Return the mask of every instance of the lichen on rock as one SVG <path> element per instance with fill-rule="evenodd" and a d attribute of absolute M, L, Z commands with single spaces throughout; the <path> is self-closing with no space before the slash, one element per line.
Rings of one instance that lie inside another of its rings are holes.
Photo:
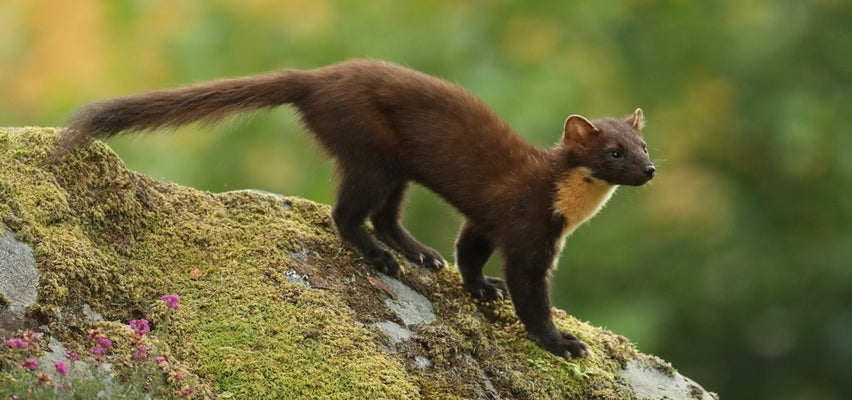
<path fill-rule="evenodd" d="M 621 376 L 623 368 L 640 355 L 628 339 L 577 320 L 555 309 L 556 324 L 582 338 L 596 353 L 591 357 L 571 361 L 546 353 L 528 339 L 508 300 L 494 303 L 476 302 L 463 291 L 455 268 L 435 273 L 411 266 L 399 279 L 380 276 L 336 237 L 328 207 L 301 199 L 253 191 L 209 193 L 159 181 L 126 169 L 120 159 L 100 142 L 75 151 L 59 162 L 49 163 L 48 152 L 59 130 L 48 128 L 0 129 L 0 222 L 16 239 L 31 246 L 39 275 L 37 303 L 27 312 L 47 334 L 74 348 L 74 335 L 94 323 L 82 313 L 84 305 L 104 317 L 100 324 L 123 323 L 142 316 L 152 322 L 151 334 L 174 359 L 201 381 L 199 393 L 212 398 L 224 393 L 240 398 L 503 398 L 634 399 L 639 397 Z M 408 319 L 388 304 L 389 294 L 370 283 L 377 280 L 420 296 L 418 307 L 430 306 L 435 318 Z M 180 309 L 168 310 L 159 299 L 170 292 L 180 294 Z M 389 338 L 382 326 L 406 329 L 407 334 Z"/>

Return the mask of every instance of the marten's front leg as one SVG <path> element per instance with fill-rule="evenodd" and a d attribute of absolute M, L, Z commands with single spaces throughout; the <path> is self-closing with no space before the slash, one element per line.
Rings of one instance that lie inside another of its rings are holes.
<path fill-rule="evenodd" d="M 543 348 L 557 355 L 565 357 L 583 357 L 590 354 L 590 350 L 577 337 L 570 333 L 559 331 L 553 323 L 549 295 L 548 270 L 552 261 L 552 257 L 536 257 L 525 254 L 507 254 L 506 267 L 506 279 L 513 304 L 519 318 L 523 323 L 529 335 Z"/>

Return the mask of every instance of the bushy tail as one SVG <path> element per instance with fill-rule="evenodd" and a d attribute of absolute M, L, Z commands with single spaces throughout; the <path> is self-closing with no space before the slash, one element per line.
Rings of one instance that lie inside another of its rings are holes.
<path fill-rule="evenodd" d="M 60 157 L 76 147 L 94 139 L 106 138 L 124 133 L 147 131 L 162 128 L 172 128 L 195 122 L 212 123 L 239 112 L 276 106 L 296 101 L 307 93 L 308 88 L 307 77 L 299 71 L 288 70 L 269 74 L 206 82 L 181 88 L 160 90 L 106 100 L 86 105 L 71 116 L 68 127 L 61 135 L 54 148 L 53 159 Z"/>

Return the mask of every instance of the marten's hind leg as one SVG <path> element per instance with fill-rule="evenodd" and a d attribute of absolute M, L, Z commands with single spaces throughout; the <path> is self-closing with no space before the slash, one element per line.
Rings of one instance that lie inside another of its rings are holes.
<path fill-rule="evenodd" d="M 399 264 L 389 252 L 381 248 L 379 244 L 367 231 L 364 226 L 365 220 L 385 203 L 387 198 L 391 195 L 398 181 L 375 170 L 353 170 L 341 168 L 341 182 L 338 190 L 337 201 L 332 212 L 332 216 L 339 235 L 342 239 L 353 247 L 371 264 L 383 272 L 393 275 L 397 275 L 400 269 Z"/>
<path fill-rule="evenodd" d="M 461 230 L 456 243 L 456 263 L 462 276 L 464 287 L 474 297 L 486 300 L 502 299 L 508 292 L 505 282 L 499 278 L 487 277 L 483 275 L 482 271 L 485 264 L 494 251 L 494 245 L 488 238 L 479 232 L 471 222 L 466 221 Z"/>
<path fill-rule="evenodd" d="M 438 252 L 420 243 L 407 232 L 400 224 L 401 216 L 401 209 L 409 183 L 403 181 L 395 186 L 383 204 L 370 218 L 380 239 L 389 246 L 400 252 L 408 259 L 423 266 L 434 269 L 440 269 L 447 264 Z"/>

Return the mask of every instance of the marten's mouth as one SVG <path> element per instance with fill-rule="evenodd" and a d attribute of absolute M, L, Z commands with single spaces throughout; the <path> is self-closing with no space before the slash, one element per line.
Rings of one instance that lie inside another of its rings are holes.
<path fill-rule="evenodd" d="M 652 178 L 647 178 L 643 180 L 635 185 L 633 186 L 641 186 L 649 182 Z"/>
<path fill-rule="evenodd" d="M 602 176 L 596 175 L 595 177 L 609 183 L 614 185 L 635 186 L 641 186 L 652 180 L 656 172 L 645 172 L 637 171 L 637 173 L 631 174 L 623 174 L 619 176 Z"/>
<path fill-rule="evenodd" d="M 620 185 L 633 186 L 641 186 L 653 179 L 653 174 L 648 175 L 649 174 L 640 174 L 634 175 L 634 176 L 624 180 L 624 181 L 619 183 Z"/>

